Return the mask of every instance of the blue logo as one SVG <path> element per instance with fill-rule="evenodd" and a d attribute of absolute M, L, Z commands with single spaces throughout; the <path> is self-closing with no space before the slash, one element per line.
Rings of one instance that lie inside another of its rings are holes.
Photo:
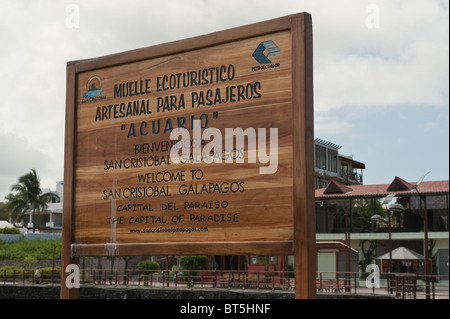
<path fill-rule="evenodd" d="M 280 50 L 272 40 L 268 40 L 270 41 L 265 41 L 259 44 L 259 45 L 252 55 L 256 61 L 257 61 L 261 64 L 267 64 L 271 63 L 271 62 L 269 58 L 272 57 L 277 56 L 280 52 Z"/>
<path fill-rule="evenodd" d="M 101 78 L 95 75 L 88 80 L 86 87 L 87 91 L 83 96 L 83 98 L 90 98 L 95 97 L 103 93 L 103 90 L 101 90 L 102 82 Z"/>

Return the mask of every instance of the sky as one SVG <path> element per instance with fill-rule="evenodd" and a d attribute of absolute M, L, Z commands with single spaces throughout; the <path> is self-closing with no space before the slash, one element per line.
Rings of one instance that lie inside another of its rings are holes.
<path fill-rule="evenodd" d="M 340 145 L 340 154 L 349 155 L 366 165 L 363 175 L 364 184 L 388 184 L 397 176 L 413 183 L 430 170 L 425 180 L 449 180 L 449 0 L 439 0 L 189 0 L 109 1 L 0 0 L 0 202 L 8 194 L 18 178 L 35 168 L 41 180 L 41 187 L 55 189 L 57 181 L 63 180 L 64 170 L 65 88 L 66 63 L 70 61 L 97 57 L 192 37 L 302 12 L 311 13 L 313 22 L 314 62 L 314 111 L 315 137 Z"/>

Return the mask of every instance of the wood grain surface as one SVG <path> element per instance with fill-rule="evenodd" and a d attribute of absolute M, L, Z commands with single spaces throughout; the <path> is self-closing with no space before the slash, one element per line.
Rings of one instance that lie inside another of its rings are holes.
<path fill-rule="evenodd" d="M 76 140 L 74 218 L 74 242 L 87 244 L 102 243 L 185 242 L 289 240 L 293 238 L 292 187 L 293 183 L 292 144 L 291 43 L 290 30 L 187 52 L 79 73 L 77 77 L 76 120 Z M 224 147 L 225 128 L 264 129 L 267 133 L 266 148 L 270 148 L 269 128 L 278 128 L 277 172 L 273 174 L 260 174 L 259 168 L 265 163 L 248 163 L 248 148 L 241 153 L 246 156 L 244 163 L 197 163 L 175 164 L 170 161 L 170 129 L 181 123 L 192 133 L 190 124 L 192 118 L 208 120 L 207 127 L 220 129 Z M 260 65 L 251 55 L 261 42 L 272 40 L 281 52 L 272 58 L 274 67 L 261 70 L 251 69 Z M 84 96 L 89 88 L 89 83 L 95 83 L 96 88 L 102 90 L 99 100 L 89 101 Z M 139 150 L 140 145 L 160 146 L 159 150 Z M 127 97 L 118 89 L 127 86 Z M 201 170 L 193 179 L 192 170 Z M 136 102 L 142 112 L 134 112 Z M 168 176 L 160 178 L 161 182 L 155 181 L 154 176 Z M 145 175 L 154 178 L 144 180 Z"/>

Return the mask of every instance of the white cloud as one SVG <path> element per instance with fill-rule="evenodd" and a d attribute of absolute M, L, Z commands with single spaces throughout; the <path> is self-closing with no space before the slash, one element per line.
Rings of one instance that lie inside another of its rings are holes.
<path fill-rule="evenodd" d="M 332 109 L 349 107 L 353 108 L 402 105 L 407 104 L 441 107 L 445 106 L 448 95 L 448 55 L 449 51 L 448 38 L 448 11 L 442 10 L 442 1 L 378 1 L 380 9 L 380 28 L 369 29 L 362 22 L 361 11 L 363 6 L 349 12 L 345 19 L 333 20 L 336 25 L 327 24 L 327 29 L 321 29 L 316 37 L 315 56 L 315 92 L 317 111 L 326 113 Z M 316 20 L 316 25 L 319 30 L 320 21 Z"/>
<path fill-rule="evenodd" d="M 17 182 L 20 176 L 27 174 L 34 167 L 41 178 L 41 186 L 54 188 L 56 181 L 62 179 L 62 165 L 59 158 L 53 155 L 45 154 L 34 145 L 24 138 L 18 137 L 13 134 L 7 133 L 0 131 L 0 148 L 2 156 L 0 156 L 0 185 L 0 201 L 3 201 L 4 196 L 10 193 L 11 186 Z M 56 180 L 51 180 L 47 176 L 57 176 L 61 176 Z"/>
<path fill-rule="evenodd" d="M 388 107 L 410 104 L 437 107 L 448 107 L 449 62 L 448 0 L 395 1 L 391 0 L 345 0 L 340 1 L 256 0 L 233 0 L 99 1 L 2 0 L 0 4 L 0 113 L 1 184 L 0 197 L 18 177 L 35 167 L 44 180 L 52 181 L 45 187 L 53 187 L 53 183 L 62 179 L 65 101 L 65 69 L 67 61 L 96 57 L 213 32 L 304 11 L 311 13 L 313 19 L 316 132 L 331 135 L 349 131 L 355 127 L 343 115 L 338 120 L 330 115 L 329 111 L 362 112 L 365 108 Z M 367 4 L 379 5 L 380 27 L 371 29 L 366 27 Z M 66 9 L 72 3 L 80 8 L 80 28 L 71 28 L 65 23 L 69 14 Z"/>
<path fill-rule="evenodd" d="M 340 118 L 338 118 L 321 114 L 316 115 L 314 120 L 315 124 L 314 130 L 316 133 L 316 135 L 322 136 L 332 136 L 338 134 L 344 133 L 350 130 L 352 126 L 348 121 L 345 121 Z"/>

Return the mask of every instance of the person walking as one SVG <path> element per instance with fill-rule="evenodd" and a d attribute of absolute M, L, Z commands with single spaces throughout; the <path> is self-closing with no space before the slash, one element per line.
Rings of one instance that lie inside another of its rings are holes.
<path fill-rule="evenodd" d="M 39 284 L 40 282 L 41 274 L 40 270 L 40 266 L 37 266 L 36 269 L 34 276 L 36 284 Z"/>

